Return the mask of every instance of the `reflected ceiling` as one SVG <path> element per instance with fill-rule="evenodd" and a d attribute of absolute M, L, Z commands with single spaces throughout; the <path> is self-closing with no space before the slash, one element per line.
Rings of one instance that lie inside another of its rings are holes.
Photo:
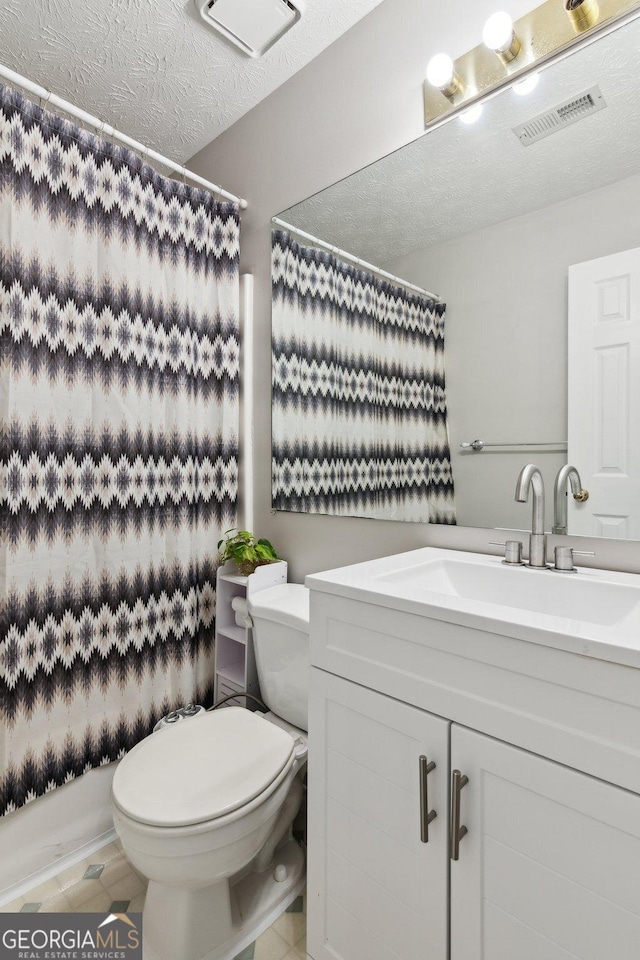
<path fill-rule="evenodd" d="M 640 172 L 640 142 L 637 133 L 640 116 L 640 19 L 543 71 L 535 91 L 522 98 L 509 89 L 488 103 L 479 122 L 468 126 L 456 119 L 281 214 L 281 218 L 382 268 L 412 252 L 581 194 Z M 525 148 L 516 137 L 513 127 L 598 84 L 608 107 Z"/>

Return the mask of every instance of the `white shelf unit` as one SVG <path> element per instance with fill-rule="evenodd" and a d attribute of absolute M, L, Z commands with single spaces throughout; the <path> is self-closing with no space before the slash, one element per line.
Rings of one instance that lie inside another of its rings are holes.
<path fill-rule="evenodd" d="M 215 673 L 214 696 L 215 702 L 230 694 L 248 693 L 259 698 L 260 693 L 251 628 L 236 624 L 235 613 L 231 605 L 234 597 L 249 598 L 261 590 L 287 582 L 287 564 L 284 560 L 260 566 L 249 577 L 239 575 L 234 564 L 228 563 L 218 568 L 217 577 L 215 648 Z M 256 709 L 256 704 L 243 698 L 228 700 L 227 705 L 246 706 L 250 709 Z"/>

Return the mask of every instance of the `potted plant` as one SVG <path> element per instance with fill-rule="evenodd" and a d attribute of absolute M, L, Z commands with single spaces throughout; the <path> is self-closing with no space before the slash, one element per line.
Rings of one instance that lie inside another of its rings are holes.
<path fill-rule="evenodd" d="M 224 537 L 218 542 L 219 558 L 221 564 L 231 560 L 235 563 L 241 575 L 248 576 L 253 573 L 258 566 L 276 561 L 280 559 L 269 540 L 263 538 L 258 539 L 249 531 L 231 529 L 225 532 Z"/>

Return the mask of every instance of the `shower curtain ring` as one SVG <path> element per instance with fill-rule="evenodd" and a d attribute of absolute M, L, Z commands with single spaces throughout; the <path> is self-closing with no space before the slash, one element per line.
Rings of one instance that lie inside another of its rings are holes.
<path fill-rule="evenodd" d="M 100 124 L 99 135 L 103 142 L 103 146 L 99 149 L 106 150 L 105 143 L 112 144 L 112 140 L 107 129 L 108 125 L 106 121 L 102 120 Z"/>

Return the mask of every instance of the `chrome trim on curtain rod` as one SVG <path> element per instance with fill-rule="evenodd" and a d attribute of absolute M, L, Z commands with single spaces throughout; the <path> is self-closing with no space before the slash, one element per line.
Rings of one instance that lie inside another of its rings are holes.
<path fill-rule="evenodd" d="M 165 156 L 135 140 L 103 121 L 17 73 L 0 63 L 0 78 L 42 100 L 45 107 L 54 107 L 79 120 L 85 125 L 93 128 L 103 135 L 118 140 L 133 150 L 144 155 L 147 160 L 155 162 L 192 181 L 199 186 L 228 200 L 238 203 L 241 209 L 246 209 L 247 201 L 234 195 L 215 184 L 201 177 L 184 166 L 176 163 Z"/>
<path fill-rule="evenodd" d="M 326 242 L 274 216 L 271 221 L 286 230 L 295 234 L 331 252 L 341 258 L 350 260 L 356 264 L 384 278 L 388 279 L 409 290 L 415 291 L 436 302 L 441 302 L 440 296 L 425 289 L 408 282 L 378 267 L 359 258 L 352 254 Z"/>

